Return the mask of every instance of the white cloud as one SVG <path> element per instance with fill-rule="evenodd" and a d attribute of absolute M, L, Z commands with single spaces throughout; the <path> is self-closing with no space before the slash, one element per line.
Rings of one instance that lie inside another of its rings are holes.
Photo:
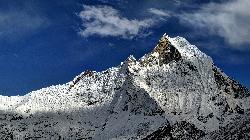
<path fill-rule="evenodd" d="M 158 16 L 163 17 L 169 17 L 170 16 L 169 12 L 162 10 L 154 8 L 152 8 L 148 9 L 149 12 Z"/>
<path fill-rule="evenodd" d="M 81 36 L 87 37 L 93 35 L 98 35 L 103 37 L 106 36 L 120 36 L 120 37 L 129 39 L 133 38 L 137 36 L 143 36 L 147 34 L 144 29 L 151 27 L 154 23 L 152 19 L 136 20 L 138 19 L 129 19 L 120 15 L 119 11 L 111 7 L 107 6 L 90 6 L 84 5 L 83 8 L 83 12 L 82 10 L 79 14 L 80 19 L 81 17 L 83 24 L 82 22 L 83 29 L 79 32 Z"/>
<path fill-rule="evenodd" d="M 182 14 L 179 16 L 182 21 L 183 25 L 188 23 L 195 27 L 199 29 L 201 28 L 208 29 L 206 30 L 210 32 L 208 33 L 216 34 L 222 37 L 229 43 L 236 46 L 239 45 L 246 44 L 250 44 L 250 9 L 249 11 L 250 4 L 250 0 L 235 0 L 225 3 L 215 4 L 217 3 L 211 3 L 204 6 L 198 11 L 194 13 L 188 13 Z M 204 34 L 206 33 L 205 31 Z"/>

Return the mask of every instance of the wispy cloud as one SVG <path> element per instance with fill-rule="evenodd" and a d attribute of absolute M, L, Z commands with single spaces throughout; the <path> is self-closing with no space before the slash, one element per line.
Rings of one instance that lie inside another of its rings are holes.
<path fill-rule="evenodd" d="M 25 36 L 26 33 L 30 33 L 42 27 L 44 27 L 48 25 L 48 23 L 47 19 L 36 15 L 29 14 L 24 11 L 0 11 L 0 36 L 1 38 L 12 39 L 12 40 L 16 38 L 21 36 Z"/>
<path fill-rule="evenodd" d="M 246 44 L 250 44 L 250 13 L 249 9 L 250 5 L 250 1 L 248 0 L 233 0 L 233 1 L 221 3 L 211 3 L 204 6 L 198 11 L 196 11 L 193 13 L 186 13 L 179 15 L 179 17 L 184 25 L 188 24 L 193 26 L 194 28 L 201 29 L 206 29 L 209 33 L 216 34 L 222 37 L 229 43 L 236 46 Z"/>
<path fill-rule="evenodd" d="M 84 4 L 83 9 L 79 14 L 80 19 L 81 17 L 82 23 L 82 27 L 83 27 L 79 33 L 84 37 L 92 36 L 93 35 L 97 35 L 102 37 L 109 36 L 117 36 L 128 39 L 131 39 L 135 37 L 142 37 L 148 34 L 149 33 L 144 30 L 150 27 L 154 24 L 154 21 L 150 18 L 142 20 L 133 19 L 129 19 L 121 15 L 118 10 L 108 6 L 89 6 L 85 5 Z"/>
<path fill-rule="evenodd" d="M 169 17 L 170 15 L 171 14 L 167 11 L 159 9 L 153 8 L 151 8 L 147 10 L 149 11 L 149 12 L 158 16 L 163 17 Z"/>

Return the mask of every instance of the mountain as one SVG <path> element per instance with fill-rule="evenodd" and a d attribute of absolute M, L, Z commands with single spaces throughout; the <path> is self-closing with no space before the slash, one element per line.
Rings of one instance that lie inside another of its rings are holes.
<path fill-rule="evenodd" d="M 171 38 L 164 34 L 152 52 L 148 53 L 138 60 L 130 56 L 123 62 L 119 66 L 108 69 L 102 72 L 88 71 L 83 72 L 71 81 L 62 85 L 57 85 L 31 92 L 23 96 L 0 96 L 0 139 L 7 139 L 103 139 L 142 139 L 146 140 L 161 139 L 250 139 L 250 93 L 244 86 L 229 77 L 224 73 L 213 63 L 212 59 L 182 37 Z"/>

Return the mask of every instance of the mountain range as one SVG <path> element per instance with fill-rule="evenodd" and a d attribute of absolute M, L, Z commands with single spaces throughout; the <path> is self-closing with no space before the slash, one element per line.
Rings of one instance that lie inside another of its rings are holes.
<path fill-rule="evenodd" d="M 212 59 L 195 46 L 190 44 L 185 38 L 179 37 L 172 38 L 164 34 L 152 51 L 137 60 L 131 55 L 117 67 L 113 67 L 101 72 L 92 71 L 88 70 L 75 77 L 72 81 L 62 85 L 52 86 L 31 92 L 23 96 L 0 96 L 0 139 L 46 139 L 50 140 L 65 139 L 91 139 L 95 140 L 116 139 L 144 139 L 142 140 L 168 139 L 250 139 L 250 94 L 248 89 L 228 76 L 214 64 Z"/>

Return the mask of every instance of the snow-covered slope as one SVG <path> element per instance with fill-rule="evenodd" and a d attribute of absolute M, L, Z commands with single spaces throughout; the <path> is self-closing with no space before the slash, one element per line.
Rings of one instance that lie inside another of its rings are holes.
<path fill-rule="evenodd" d="M 23 96 L 11 96 L 13 97 L 0 96 L 0 138 L 3 139 L 144 139 L 159 139 L 164 138 L 187 139 L 197 139 L 201 138 L 208 139 L 245 138 L 249 138 L 250 122 L 249 114 L 250 104 L 249 91 L 237 82 L 231 79 L 213 64 L 212 59 L 182 37 L 169 38 L 166 34 L 159 41 L 155 49 L 138 60 L 131 56 L 120 65 L 102 72 L 88 71 L 83 72 L 72 81 L 62 85 L 53 86 L 29 93 Z M 243 133 L 237 133 L 239 129 Z"/>

